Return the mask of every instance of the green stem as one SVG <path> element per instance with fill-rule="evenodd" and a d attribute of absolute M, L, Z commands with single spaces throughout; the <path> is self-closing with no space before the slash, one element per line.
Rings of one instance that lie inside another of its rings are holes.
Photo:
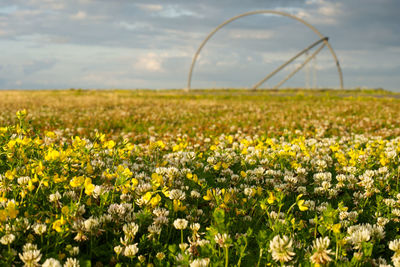
<path fill-rule="evenodd" d="M 229 252 L 228 254 L 229 250 L 228 246 L 226 246 L 225 249 L 225 267 L 228 267 L 229 261 Z"/>
<path fill-rule="evenodd" d="M 181 244 L 183 244 L 183 229 L 181 229 Z"/>
<path fill-rule="evenodd" d="M 338 256 L 339 247 L 337 237 L 335 234 L 336 244 L 336 249 L 335 258 L 335 262 L 337 262 Z"/>
<path fill-rule="evenodd" d="M 262 259 L 263 250 L 264 249 L 260 248 L 260 253 L 259 258 L 257 263 L 257 267 L 261 266 L 260 265 L 261 257 Z"/>
<path fill-rule="evenodd" d="M 79 206 L 82 196 L 84 188 L 83 184 L 82 186 L 79 199 L 78 204 L 78 209 L 79 207 Z"/>

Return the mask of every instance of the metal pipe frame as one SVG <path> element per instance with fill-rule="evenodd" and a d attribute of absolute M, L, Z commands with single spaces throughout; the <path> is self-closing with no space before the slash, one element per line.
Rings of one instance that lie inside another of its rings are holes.
<path fill-rule="evenodd" d="M 278 15 L 290 18 L 302 23 L 309 28 L 322 39 L 325 37 L 313 26 L 307 22 L 295 16 L 285 12 L 272 10 L 258 10 L 256 11 L 246 12 L 231 18 L 219 25 L 210 33 L 208 35 L 203 41 L 198 48 L 193 58 L 188 76 L 188 82 L 186 90 L 187 91 L 191 89 L 191 83 L 193 70 L 198 57 L 201 51 L 205 45 L 214 34 L 226 25 L 240 18 L 252 15 L 261 14 L 271 14 Z M 343 89 L 343 77 L 339 62 L 335 53 L 333 49 L 327 40 L 324 40 L 324 42 L 329 49 L 331 53 L 336 64 L 340 82 L 340 88 Z"/>
<path fill-rule="evenodd" d="M 325 46 L 324 42 L 312 55 L 308 56 L 304 62 L 289 74 L 272 89 L 277 89 L 294 75 L 300 70 L 311 60 L 312 60 Z"/>
<path fill-rule="evenodd" d="M 268 75 L 253 86 L 252 89 L 255 90 L 264 83 L 277 73 L 288 65 L 296 59 L 314 47 L 320 43 L 324 41 L 328 41 L 328 37 L 325 37 L 315 42 L 298 53 L 283 64 L 269 74 Z"/>

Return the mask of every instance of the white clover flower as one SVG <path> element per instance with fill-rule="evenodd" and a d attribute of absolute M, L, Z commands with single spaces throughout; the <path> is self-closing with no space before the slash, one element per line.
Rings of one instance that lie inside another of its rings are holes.
<path fill-rule="evenodd" d="M 93 198 L 97 199 L 98 198 L 100 197 L 103 192 L 104 191 L 102 186 L 98 185 L 95 185 L 94 189 L 92 193 Z"/>
<path fill-rule="evenodd" d="M 389 150 L 385 152 L 387 157 L 390 159 L 394 159 L 397 155 L 397 154 L 395 150 Z"/>
<path fill-rule="evenodd" d="M 342 220 L 344 220 L 348 217 L 349 213 L 350 212 L 344 211 L 340 211 L 339 215 L 339 219 Z"/>
<path fill-rule="evenodd" d="M 202 259 L 196 259 L 190 263 L 190 267 L 207 267 L 209 265 L 210 261 L 210 259 L 208 258 L 204 258 Z"/>
<path fill-rule="evenodd" d="M 168 224 L 168 218 L 163 216 L 161 216 L 154 219 L 154 224 L 158 225 L 159 226 Z"/>
<path fill-rule="evenodd" d="M 3 236 L 0 240 L 0 243 L 4 245 L 8 245 L 12 243 L 15 239 L 15 235 L 10 233 L 11 234 L 7 234 Z"/>
<path fill-rule="evenodd" d="M 394 267 L 400 267 L 400 257 L 397 257 L 393 256 L 392 259 Z"/>
<path fill-rule="evenodd" d="M 174 227 L 178 230 L 182 230 L 187 228 L 188 222 L 186 219 L 175 219 L 173 223 Z"/>
<path fill-rule="evenodd" d="M 57 191 L 56 193 L 52 194 L 50 194 L 49 199 L 50 202 L 56 202 L 61 199 L 61 194 Z"/>
<path fill-rule="evenodd" d="M 382 217 L 378 217 L 377 220 L 377 225 L 384 227 L 390 220 L 388 218 Z"/>
<path fill-rule="evenodd" d="M 393 199 L 384 199 L 383 201 L 387 206 L 392 207 L 396 205 L 396 201 Z"/>
<path fill-rule="evenodd" d="M 125 235 L 131 238 L 135 238 L 134 237 L 138 231 L 139 227 L 136 223 L 132 222 L 131 223 L 125 224 L 123 227 L 123 231 Z"/>
<path fill-rule="evenodd" d="M 40 235 L 44 234 L 46 232 L 47 228 L 46 224 L 36 223 L 33 225 L 33 229 L 35 233 L 35 234 Z"/>
<path fill-rule="evenodd" d="M 27 184 L 29 182 L 30 178 L 31 177 L 25 176 L 23 177 L 19 177 L 17 180 L 18 184 L 23 185 Z"/>
<path fill-rule="evenodd" d="M 254 192 L 255 195 L 255 190 L 251 189 L 253 188 L 246 187 L 244 190 L 244 194 L 248 197 L 252 197 Z"/>
<path fill-rule="evenodd" d="M 62 267 L 61 263 L 57 260 L 53 258 L 49 258 L 43 263 L 42 267 Z"/>
<path fill-rule="evenodd" d="M 79 261 L 77 259 L 73 258 L 67 258 L 65 263 L 64 263 L 63 267 L 80 267 Z"/>
<path fill-rule="evenodd" d="M 92 218 L 92 217 L 84 221 L 84 226 L 86 231 L 90 232 L 94 230 L 98 227 L 100 223 L 98 219 L 96 218 Z"/>
<path fill-rule="evenodd" d="M 310 258 L 311 262 L 316 265 L 323 265 L 331 261 L 333 261 L 332 260 L 329 255 L 334 253 L 332 253 L 331 249 L 328 249 L 330 242 L 329 238 L 327 237 L 324 238 L 320 237 L 313 241 L 313 250 L 315 250 L 313 254 Z"/>
<path fill-rule="evenodd" d="M 215 242 L 221 247 L 229 247 L 230 245 L 229 243 L 230 239 L 230 235 L 225 233 L 221 235 L 220 233 L 219 233 L 214 236 L 214 238 Z"/>
<path fill-rule="evenodd" d="M 32 267 L 40 266 L 39 261 L 40 261 L 42 256 L 40 252 L 40 250 L 35 249 L 33 250 L 27 250 L 22 253 L 23 254 L 19 253 L 19 257 L 24 264 L 26 264 L 23 266 Z"/>
<path fill-rule="evenodd" d="M 392 265 L 388 264 L 386 260 L 385 259 L 380 257 L 380 258 L 377 259 L 379 260 L 373 260 L 376 262 L 374 262 L 376 266 L 383 267 L 392 267 Z"/>
<path fill-rule="evenodd" d="M 181 191 L 183 190 L 176 189 L 174 189 L 170 191 L 169 199 L 170 198 L 172 200 L 185 200 L 186 198 L 185 192 Z"/>
<path fill-rule="evenodd" d="M 80 251 L 78 246 L 72 247 L 71 245 L 67 245 L 67 248 L 66 249 L 71 256 L 76 256 L 78 255 Z"/>
<path fill-rule="evenodd" d="M 395 208 L 393 209 L 392 210 L 392 214 L 396 216 L 396 217 L 400 217 L 400 209 Z"/>
<path fill-rule="evenodd" d="M 114 247 L 114 252 L 118 255 L 122 253 L 124 249 L 122 246 L 118 245 Z"/>
<path fill-rule="evenodd" d="M 149 233 L 154 234 L 160 234 L 162 229 L 161 228 L 159 224 L 154 223 L 152 224 L 148 227 L 148 229 Z"/>
<path fill-rule="evenodd" d="M 23 247 L 23 252 L 25 252 L 33 250 L 37 250 L 38 249 L 36 244 L 28 243 L 26 243 Z"/>
<path fill-rule="evenodd" d="M 190 225 L 190 229 L 195 232 L 199 232 L 198 231 L 200 228 L 201 227 L 199 223 L 193 223 Z"/>
<path fill-rule="evenodd" d="M 371 237 L 371 233 L 370 229 L 369 229 L 363 225 L 361 226 L 356 226 L 356 230 L 353 232 L 351 234 L 348 238 L 348 239 L 354 246 L 354 248 L 358 249 L 360 248 L 362 243 L 365 242 L 369 241 Z M 351 231 L 352 227 L 348 228 L 348 231 Z"/>
<path fill-rule="evenodd" d="M 399 254 L 400 256 L 400 239 L 396 239 L 394 240 L 389 242 L 389 249 L 395 252 L 395 254 Z"/>
<path fill-rule="evenodd" d="M 139 250 L 137 246 L 137 242 L 136 244 L 126 246 L 125 250 L 124 251 L 124 256 L 131 258 L 132 258 L 136 255 Z"/>
<path fill-rule="evenodd" d="M 385 236 L 385 231 L 383 227 L 379 225 L 373 225 L 371 229 L 371 234 L 374 239 L 380 240 L 384 238 Z"/>
<path fill-rule="evenodd" d="M 169 213 L 169 211 L 167 209 L 158 207 L 157 208 L 153 210 L 153 214 L 158 217 L 165 216 L 163 217 L 168 217 Z"/>
<path fill-rule="evenodd" d="M 285 236 L 282 237 L 282 238 L 278 235 L 276 235 L 270 243 L 269 250 L 272 254 L 272 258 L 276 261 L 285 262 L 292 260 L 295 255 L 295 253 L 292 246 L 293 242 L 289 237 Z"/>
<path fill-rule="evenodd" d="M 126 210 L 124 206 L 119 204 L 114 203 L 110 205 L 108 209 L 108 213 L 113 216 L 117 217 L 121 217 L 125 215 L 126 211 Z"/>
<path fill-rule="evenodd" d="M 194 190 L 192 190 L 191 193 L 191 197 L 194 198 L 200 198 L 201 196 L 201 195 L 198 191 Z"/>

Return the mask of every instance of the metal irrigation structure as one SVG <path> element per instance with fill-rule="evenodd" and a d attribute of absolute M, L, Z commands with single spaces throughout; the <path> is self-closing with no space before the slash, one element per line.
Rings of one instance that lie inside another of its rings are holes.
<path fill-rule="evenodd" d="M 188 77 L 188 81 L 186 90 L 190 90 L 193 71 L 195 64 L 202 49 L 215 33 L 228 24 L 240 18 L 252 15 L 263 14 L 271 14 L 278 15 L 290 18 L 302 23 L 314 32 L 320 39 L 304 49 L 273 71 L 266 76 L 252 87 L 253 90 L 255 90 L 269 79 L 296 59 L 302 55 L 306 53 L 311 49 L 319 44 L 322 44 L 320 46 L 314 53 L 307 57 L 305 61 L 293 71 L 274 87 L 274 90 L 278 88 L 295 74 L 302 68 L 311 60 L 326 46 L 328 47 L 331 53 L 336 65 L 339 77 L 340 84 L 340 88 L 343 89 L 343 77 L 341 68 L 337 57 L 333 49 L 328 41 L 328 37 L 323 35 L 313 26 L 307 22 L 302 19 L 288 13 L 280 11 L 270 10 L 258 10 L 240 14 L 229 19 L 219 25 L 211 32 L 208 35 L 202 42 L 198 48 L 193 58 L 190 69 Z"/>

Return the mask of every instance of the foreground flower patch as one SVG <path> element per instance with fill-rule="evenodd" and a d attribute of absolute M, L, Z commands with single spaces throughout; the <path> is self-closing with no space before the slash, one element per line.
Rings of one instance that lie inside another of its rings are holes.
<path fill-rule="evenodd" d="M 102 133 L 94 133 L 90 139 L 77 136 L 70 138 L 56 132 L 31 130 L 25 119 L 25 112 L 18 112 L 18 124 L 0 127 L 0 265 L 53 266 L 138 266 L 150 264 L 157 266 L 263 266 L 267 265 L 338 266 L 400 266 L 400 220 L 399 165 L 400 138 L 383 138 L 364 135 L 321 137 L 305 137 L 299 133 L 277 138 L 247 136 L 241 133 L 208 137 L 197 136 L 195 140 L 175 139 L 137 143 L 109 140 Z"/>

